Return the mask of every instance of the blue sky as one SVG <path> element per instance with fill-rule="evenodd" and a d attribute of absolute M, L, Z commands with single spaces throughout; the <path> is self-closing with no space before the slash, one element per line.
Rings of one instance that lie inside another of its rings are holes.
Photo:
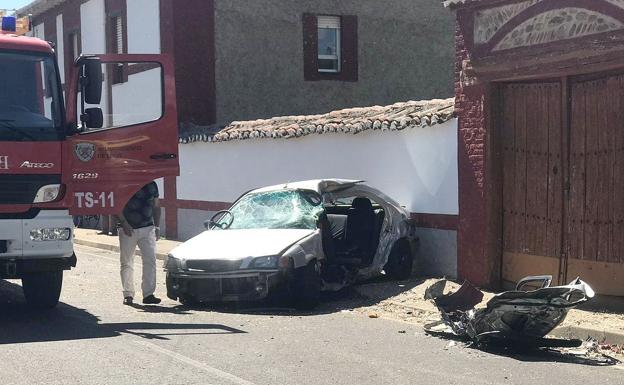
<path fill-rule="evenodd" d="M 32 0 L 0 0 L 0 8 L 9 9 L 18 9 L 32 2 Z"/>

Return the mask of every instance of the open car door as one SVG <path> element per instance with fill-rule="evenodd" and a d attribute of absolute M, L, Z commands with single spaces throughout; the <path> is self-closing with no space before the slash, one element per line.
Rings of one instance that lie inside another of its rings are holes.
<path fill-rule="evenodd" d="M 95 57 L 81 57 L 76 62 L 76 73 L 71 79 L 67 94 L 67 122 L 75 125 L 77 131 L 64 142 L 62 179 L 65 187 L 71 215 L 115 214 L 120 212 L 132 195 L 149 182 L 162 177 L 179 175 L 178 150 L 178 128 L 173 60 L 167 55 L 126 55 L 102 55 Z"/>

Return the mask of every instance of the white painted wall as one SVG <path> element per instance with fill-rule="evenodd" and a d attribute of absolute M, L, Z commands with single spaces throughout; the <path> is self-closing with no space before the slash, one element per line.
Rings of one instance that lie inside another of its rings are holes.
<path fill-rule="evenodd" d="M 65 74 L 64 39 L 63 30 L 64 32 L 63 18 L 62 14 L 58 14 L 56 18 L 56 36 L 57 34 L 56 42 L 56 46 L 57 60 L 59 68 L 60 74 L 61 83 L 65 83 Z"/>
<path fill-rule="evenodd" d="M 81 25 L 81 35 L 82 53 L 87 54 L 100 54 L 106 52 L 105 4 L 104 0 L 89 0 L 89 1 L 80 5 Z"/>
<path fill-rule="evenodd" d="M 362 179 L 394 198 L 412 212 L 458 215 L 457 128 L 457 120 L 452 120 L 447 123 L 430 127 L 387 132 L 369 131 L 357 135 L 345 134 L 310 135 L 302 138 L 283 140 L 266 139 L 235 141 L 219 143 L 196 143 L 180 145 L 180 159 L 181 175 L 177 181 L 178 198 L 188 200 L 218 201 L 231 202 L 244 192 L 253 188 L 291 181 L 332 177 L 352 179 Z"/>
<path fill-rule="evenodd" d="M 112 85 L 113 116 L 113 126 L 119 126 L 135 124 L 158 120 L 162 114 L 162 83 L 161 68 L 156 68 L 141 73 L 130 75 L 127 82 Z"/>
<path fill-rule="evenodd" d="M 128 53 L 133 54 L 159 54 L 161 49 L 160 44 L 160 26 L 159 1 L 149 0 L 127 0 L 127 20 L 128 42 Z"/>
<path fill-rule="evenodd" d="M 106 19 L 105 8 L 105 4 L 104 0 L 91 0 L 80 5 L 82 54 L 101 54 L 106 52 L 106 30 L 105 23 Z M 108 109 L 105 101 L 108 100 L 107 84 L 106 73 L 104 73 L 105 79 L 105 83 L 102 90 L 102 103 L 96 107 L 101 108 L 106 120 Z"/>

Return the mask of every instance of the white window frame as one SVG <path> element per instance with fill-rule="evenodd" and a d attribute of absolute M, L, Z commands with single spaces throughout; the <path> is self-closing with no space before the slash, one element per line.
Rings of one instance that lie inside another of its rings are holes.
<path fill-rule="evenodd" d="M 79 44 L 78 37 L 79 39 L 79 34 L 76 30 L 70 34 L 72 51 L 73 55 L 72 60 L 74 60 L 80 56 L 79 48 Z"/>
<path fill-rule="evenodd" d="M 335 29 L 337 42 L 336 47 L 336 55 L 323 55 L 319 54 L 317 49 L 317 60 L 337 60 L 337 69 L 323 69 L 319 68 L 317 72 L 326 73 L 340 73 L 341 69 L 341 18 L 338 16 L 317 16 L 317 29 Z M 318 38 L 318 30 L 317 32 L 317 40 Z"/>

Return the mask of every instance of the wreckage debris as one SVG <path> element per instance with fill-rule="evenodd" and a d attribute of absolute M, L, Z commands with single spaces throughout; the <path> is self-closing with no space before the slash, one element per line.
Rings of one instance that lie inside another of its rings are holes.
<path fill-rule="evenodd" d="M 498 294 L 488 302 L 485 308 L 475 309 L 476 305 L 483 300 L 483 293 L 468 282 L 464 283 L 457 292 L 444 294 L 446 280 L 442 280 L 427 288 L 424 299 L 434 300 L 443 320 L 425 325 L 425 332 L 434 335 L 440 335 L 464 339 L 476 344 L 509 345 L 528 348 L 549 347 L 577 347 L 583 345 L 581 340 L 546 338 L 548 334 L 564 320 L 569 310 L 585 302 L 594 297 L 594 292 L 589 285 L 578 278 L 567 285 L 559 286 L 551 286 L 552 276 L 528 276 L 517 283 L 515 290 Z"/>

